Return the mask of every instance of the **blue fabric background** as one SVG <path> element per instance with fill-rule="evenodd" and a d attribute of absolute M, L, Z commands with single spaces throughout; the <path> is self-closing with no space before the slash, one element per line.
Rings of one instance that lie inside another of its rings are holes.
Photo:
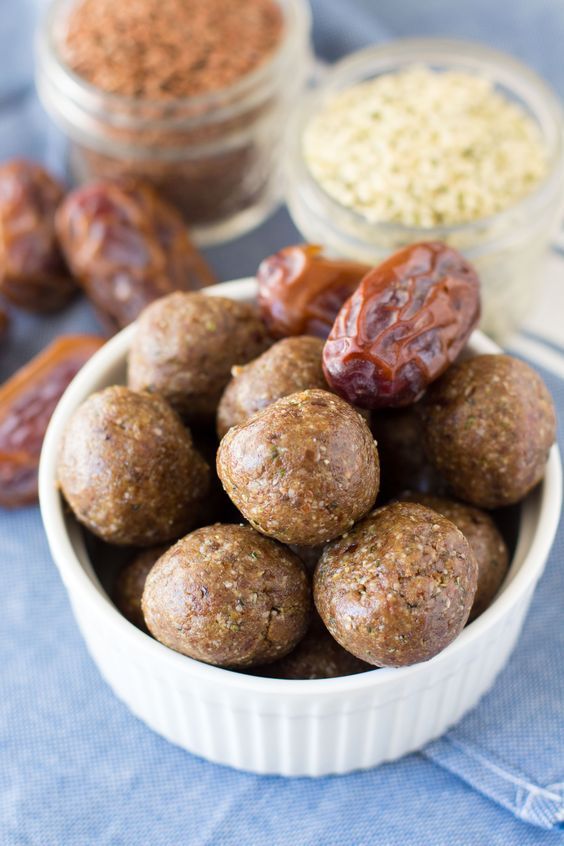
<path fill-rule="evenodd" d="M 77 632 L 62 584 L 51 561 L 36 508 L 10 514 L 0 512 L 0 844 L 44 846 L 137 846 L 294 844 L 298 846 L 351 846 L 421 844 L 465 846 L 469 844 L 556 844 L 564 841 L 556 827 L 564 817 L 564 627 L 561 620 L 564 591 L 564 532 L 562 528 L 514 657 L 491 693 L 455 730 L 420 754 L 366 773 L 322 780 L 263 778 L 241 774 L 201 761 L 159 739 L 126 711 L 103 683 Z M 358 46 L 393 35 L 446 34 L 478 38 L 516 53 L 541 71 L 564 94 L 564 3 L 560 0 L 457 0 L 314 0 L 316 48 L 328 60 Z M 31 29 L 40 0 L 0 0 L 0 159 L 16 153 L 40 157 L 62 172 L 61 141 L 49 127 L 32 94 Z M 0 357 L 0 380 L 33 354 L 53 333 L 96 329 L 96 322 L 81 302 L 61 316 L 48 321 L 20 316 L 14 323 L 11 341 Z M 297 238 L 287 215 L 282 211 L 252 235 L 211 252 L 211 259 L 223 279 L 252 273 L 264 255 Z M 547 376 L 564 420 L 564 384 Z"/>

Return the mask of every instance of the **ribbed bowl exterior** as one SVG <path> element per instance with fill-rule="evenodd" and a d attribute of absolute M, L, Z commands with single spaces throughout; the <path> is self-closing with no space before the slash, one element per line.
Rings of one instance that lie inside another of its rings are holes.
<path fill-rule="evenodd" d="M 290 776 L 317 776 L 346 773 L 396 759 L 421 747 L 444 732 L 472 708 L 490 687 L 507 660 L 517 640 L 530 601 L 530 593 L 521 599 L 510 618 L 505 618 L 492 630 L 490 641 L 439 666 L 430 666 L 416 678 L 404 677 L 376 691 L 341 693 L 319 701 L 315 696 L 291 700 L 277 694 L 254 695 L 240 699 L 220 685 L 192 684 L 147 664 L 146 658 L 129 647 L 125 648 L 101 628 L 97 616 L 79 603 L 74 606 L 74 613 L 89 650 L 101 673 L 115 693 L 142 721 L 170 741 L 207 760 L 256 773 Z"/>
<path fill-rule="evenodd" d="M 91 565 L 80 528 L 65 511 L 56 484 L 56 459 L 62 432 L 70 414 L 92 391 L 124 380 L 126 356 L 134 327 L 128 327 L 102 348 L 76 377 L 57 406 L 44 442 L 39 481 L 42 514 L 52 554 L 67 589 L 75 617 L 92 656 L 106 682 L 135 715 L 168 740 L 208 760 L 256 773 L 292 776 L 316 776 L 346 773 L 398 758 L 421 747 L 444 732 L 470 710 L 489 689 L 515 646 L 535 587 L 541 574 L 559 521 L 562 495 L 560 457 L 553 446 L 544 482 L 527 499 L 521 509 L 518 540 L 510 571 L 497 600 L 444 651 L 426 663 L 396 670 L 384 669 L 338 679 L 293 681 L 261 678 L 210 667 L 171 651 L 131 625 L 117 611 L 104 592 Z M 254 280 L 242 280 L 209 289 L 212 295 L 224 294 L 235 299 L 252 300 L 256 291 Z M 478 332 L 470 344 L 476 353 L 496 352 L 499 348 Z"/>

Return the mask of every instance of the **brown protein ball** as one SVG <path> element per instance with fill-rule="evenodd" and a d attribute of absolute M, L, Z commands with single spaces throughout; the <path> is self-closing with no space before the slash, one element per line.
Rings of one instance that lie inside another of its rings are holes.
<path fill-rule="evenodd" d="M 348 529 L 372 507 L 378 492 L 379 466 L 377 450 L 367 424 L 358 412 L 343 400 L 327 391 L 312 389 L 283 398 L 269 406 L 246 423 L 230 429 L 223 439 L 218 450 L 217 469 L 225 490 L 246 519 L 258 530 L 285 543 L 315 546 L 338 536 Z"/>
<path fill-rule="evenodd" d="M 217 524 L 196 530 L 182 539 L 160 558 L 147 577 L 142 603 L 145 620 L 150 631 L 160 642 L 173 649 L 198 660 L 225 667 L 243 667 L 272 661 L 290 651 L 305 633 L 310 619 L 311 603 L 309 583 L 301 562 L 289 550 L 257 533 L 250 526 Z"/>
<path fill-rule="evenodd" d="M 226 493 L 216 472 L 216 460 L 218 445 L 218 441 L 213 428 L 208 429 L 202 428 L 193 432 L 194 443 L 196 448 L 210 468 L 210 486 L 207 494 L 200 504 L 200 517 L 193 528 L 197 528 L 217 523 L 227 524 L 243 522 L 243 518 Z"/>
<path fill-rule="evenodd" d="M 253 360 L 271 344 L 265 327 L 254 308 L 248 304 L 221 297 L 212 297 L 197 293 L 176 292 L 160 299 L 144 310 L 138 321 L 128 360 L 128 384 L 134 389 L 161 393 L 186 420 L 199 423 L 208 422 L 214 418 L 221 395 L 229 380 L 232 366 Z"/>
<path fill-rule="evenodd" d="M 428 508 L 414 503 L 395 503 L 376 510 L 344 536 L 326 547 L 314 574 L 314 598 L 317 609 L 329 631 L 342 646 L 360 659 L 377 666 L 401 667 L 430 659 L 451 643 L 462 630 L 468 618 L 477 586 L 478 566 L 467 539 L 452 522 Z"/>
<path fill-rule="evenodd" d="M 316 546 L 304 546 L 293 544 L 289 545 L 289 547 L 300 559 L 303 563 L 308 573 L 312 574 L 322 553 L 324 548 L 323 544 Z"/>
<path fill-rule="evenodd" d="M 243 366 L 235 366 L 232 370 L 232 377 L 223 394 L 219 404 L 217 415 L 217 432 L 221 439 L 232 426 L 246 422 L 255 414 L 282 397 L 311 388 L 328 389 L 322 368 L 323 340 L 310 336 L 300 336 L 280 340 L 255 360 Z"/>
<path fill-rule="evenodd" d="M 556 415 L 551 395 L 540 376 L 525 363 L 506 355 L 479 355 L 455 365 L 431 386 L 420 406 L 425 446 L 430 459 L 450 486 L 457 497 L 477 506 L 491 509 L 519 502 L 542 479 L 550 448 L 554 442 L 556 431 Z"/>
<path fill-rule="evenodd" d="M 478 583 L 473 605 L 469 617 L 470 622 L 488 608 L 500 588 L 509 567 L 509 553 L 504 540 L 490 515 L 478 508 L 446 498 L 424 493 L 406 492 L 401 497 L 401 501 L 418 503 L 432 509 L 453 522 L 465 536 L 469 543 L 478 564 Z"/>
<path fill-rule="evenodd" d="M 157 560 L 169 547 L 165 544 L 143 550 L 138 553 L 124 565 L 118 574 L 114 587 L 113 594 L 114 603 L 123 616 L 140 629 L 147 631 L 141 605 L 142 596 L 147 576 Z"/>
<path fill-rule="evenodd" d="M 392 498 L 407 489 L 417 491 L 439 493 L 445 492 L 446 485 L 428 459 L 423 443 L 422 426 L 414 406 L 395 409 L 381 409 L 373 413 L 371 419 L 371 428 L 377 444 L 380 462 L 381 476 L 381 494 L 385 498 Z"/>
<path fill-rule="evenodd" d="M 0 291 L 6 298 L 19 307 L 32 312 L 47 313 L 62 309 L 78 291 L 78 287 L 68 272 L 58 245 L 55 230 L 55 213 L 64 196 L 63 187 L 40 165 L 29 161 L 15 159 L 0 165 Z"/>
<path fill-rule="evenodd" d="M 75 412 L 66 426 L 59 459 L 58 474 L 61 490 L 78 520 L 103 540 L 118 545 L 149 546 L 175 539 L 193 527 L 199 515 L 199 503 L 209 489 L 210 469 L 193 445 L 191 435 L 174 412 L 161 397 L 135 392 L 123 386 L 114 386 L 93 394 Z"/>
<path fill-rule="evenodd" d="M 318 615 L 314 613 L 312 621 L 306 634 L 298 644 L 289 654 L 264 668 L 260 668 L 257 674 L 267 677 L 293 680 L 334 678 L 356 674 L 375 669 L 372 665 L 360 660 L 341 647 L 329 633 L 323 624 Z"/>

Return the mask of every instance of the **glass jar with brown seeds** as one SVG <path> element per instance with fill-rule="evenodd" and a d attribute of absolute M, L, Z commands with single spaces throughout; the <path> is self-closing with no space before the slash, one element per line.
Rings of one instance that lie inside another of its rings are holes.
<path fill-rule="evenodd" d="M 253 227 L 272 211 L 280 198 L 280 152 L 288 113 L 305 84 L 310 64 L 309 32 L 310 18 L 306 0 L 155 0 L 128 5 L 110 0 L 54 0 L 40 33 L 37 72 L 38 89 L 45 108 L 70 139 L 70 168 L 76 180 L 129 175 L 149 181 L 179 207 L 199 243 L 221 242 Z"/>

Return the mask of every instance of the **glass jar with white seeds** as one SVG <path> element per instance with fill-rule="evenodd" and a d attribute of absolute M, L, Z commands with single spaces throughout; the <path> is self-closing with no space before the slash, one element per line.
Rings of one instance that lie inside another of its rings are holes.
<path fill-rule="evenodd" d="M 558 98 L 534 72 L 503 53 L 465 42 L 437 39 L 406 39 L 364 50 L 341 61 L 325 75 L 298 110 L 290 132 L 287 197 L 293 220 L 308 241 L 323 244 L 331 253 L 376 264 L 400 247 L 417 241 L 442 240 L 460 249 L 478 267 L 483 287 L 483 330 L 503 341 L 524 320 L 542 283 L 543 264 L 548 246 L 564 214 L 564 169 L 563 118 Z"/>

